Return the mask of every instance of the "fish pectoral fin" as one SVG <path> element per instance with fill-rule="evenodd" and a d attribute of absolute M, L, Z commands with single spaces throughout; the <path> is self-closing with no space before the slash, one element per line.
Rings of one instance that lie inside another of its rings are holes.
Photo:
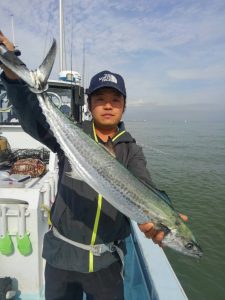
<path fill-rule="evenodd" d="M 171 229 L 165 225 L 161 223 L 160 223 L 156 225 L 155 228 L 156 229 L 164 232 L 166 236 L 170 231 L 171 233 Z"/>

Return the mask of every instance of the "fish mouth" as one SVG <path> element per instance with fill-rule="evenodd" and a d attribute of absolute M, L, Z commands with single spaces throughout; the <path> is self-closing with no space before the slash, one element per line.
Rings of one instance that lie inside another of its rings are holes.
<path fill-rule="evenodd" d="M 190 256 L 194 257 L 198 260 L 199 259 L 200 260 L 202 258 L 203 254 L 203 252 L 198 252 L 190 255 Z"/>
<path fill-rule="evenodd" d="M 196 257 L 198 259 L 200 259 L 203 255 L 203 251 L 200 245 L 195 242 L 193 244 L 195 247 L 195 252 L 194 250 L 192 254 L 191 252 L 191 256 Z"/>
<path fill-rule="evenodd" d="M 199 258 L 201 258 L 203 255 L 203 250 L 201 246 L 197 243 L 195 242 L 194 244 L 198 251 L 197 253 L 196 253 Z"/>
<path fill-rule="evenodd" d="M 201 247 L 199 246 L 198 245 L 199 249 L 198 256 L 200 259 L 203 255 L 203 251 Z"/>
<path fill-rule="evenodd" d="M 199 252 L 195 251 L 197 252 L 191 252 L 193 253 L 187 252 L 186 251 L 183 253 L 189 257 L 196 258 L 194 259 L 200 260 L 202 258 L 203 254 L 203 252 Z"/>

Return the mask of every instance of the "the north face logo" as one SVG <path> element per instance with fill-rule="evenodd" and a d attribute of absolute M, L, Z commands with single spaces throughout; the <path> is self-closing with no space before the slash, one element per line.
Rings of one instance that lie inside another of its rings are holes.
<path fill-rule="evenodd" d="M 108 81 L 113 82 L 117 84 L 117 80 L 115 76 L 111 74 L 104 74 L 104 76 L 100 78 L 99 77 L 99 81 L 103 81 L 102 82 Z"/>

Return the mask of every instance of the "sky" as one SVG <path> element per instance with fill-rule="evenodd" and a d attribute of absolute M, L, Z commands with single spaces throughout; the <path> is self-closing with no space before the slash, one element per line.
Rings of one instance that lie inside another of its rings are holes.
<path fill-rule="evenodd" d="M 225 0 L 121 0 L 108 1 L 104 0 L 64 0 L 65 39 L 67 68 L 83 73 L 83 44 L 85 44 L 85 77 L 84 84 L 86 88 L 91 78 L 96 72 L 107 70 L 121 74 L 125 79 L 127 91 L 127 114 L 141 118 L 146 118 L 160 115 L 171 115 L 183 118 L 197 118 L 205 116 L 225 121 Z M 15 43 L 22 52 L 22 59 L 30 69 L 35 69 L 39 66 L 52 42 L 53 36 L 59 43 L 59 1 L 55 0 L 12 0 L 8 1 L 0 1 L 0 29 L 12 40 L 12 13 L 14 23 Z M 57 57 L 51 77 L 56 79 L 59 69 L 59 60 Z"/>

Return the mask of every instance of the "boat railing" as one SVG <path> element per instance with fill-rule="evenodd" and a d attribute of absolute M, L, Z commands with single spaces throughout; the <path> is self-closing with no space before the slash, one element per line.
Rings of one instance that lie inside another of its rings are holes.
<path fill-rule="evenodd" d="M 132 300 L 140 299 L 149 300 L 166 300 L 170 299 L 177 300 L 188 300 L 188 299 L 179 281 L 162 248 L 152 242 L 152 240 L 147 239 L 138 227 L 136 223 L 132 221 L 131 223 L 132 227 L 132 232 L 131 236 L 127 241 L 127 246 L 128 250 L 127 261 L 128 273 L 130 274 L 127 279 L 128 280 L 126 289 L 127 299 Z M 131 269 L 129 265 L 135 265 L 135 269 Z M 132 291 L 132 286 L 135 287 Z"/>

